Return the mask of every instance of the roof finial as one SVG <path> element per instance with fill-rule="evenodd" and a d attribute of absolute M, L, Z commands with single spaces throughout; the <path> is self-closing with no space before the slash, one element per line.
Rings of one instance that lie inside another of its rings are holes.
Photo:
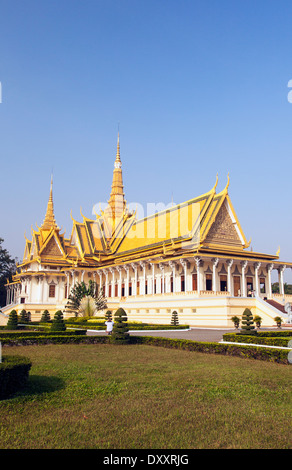
<path fill-rule="evenodd" d="M 118 131 L 117 147 L 116 159 L 116 163 L 117 162 L 121 163 L 120 154 L 120 148 L 119 133 L 119 129 Z"/>
<path fill-rule="evenodd" d="M 49 198 L 47 206 L 47 209 L 44 221 L 41 227 L 41 229 L 45 230 L 49 230 L 53 227 L 57 229 L 58 228 L 55 219 L 53 201 L 53 175 L 51 175 L 50 192 Z"/>

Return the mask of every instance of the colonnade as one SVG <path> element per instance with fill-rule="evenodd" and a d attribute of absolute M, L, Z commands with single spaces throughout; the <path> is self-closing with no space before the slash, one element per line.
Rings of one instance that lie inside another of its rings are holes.
<path fill-rule="evenodd" d="M 272 298 L 272 269 L 278 270 L 279 293 L 284 296 L 284 273 L 287 265 L 273 263 L 245 260 L 196 257 L 190 258 L 184 258 L 175 260 L 159 262 L 152 260 L 142 261 L 100 269 L 72 269 L 54 274 L 37 273 L 22 277 L 21 283 L 8 284 L 6 304 L 21 303 L 56 303 L 61 302 L 68 298 L 71 290 L 77 282 L 87 282 L 91 279 L 96 282 L 103 291 L 106 298 L 121 298 L 130 296 L 179 293 L 192 293 L 197 296 L 204 295 L 227 295 L 245 297 L 252 295 L 257 296 L 261 295 L 268 298 Z"/>

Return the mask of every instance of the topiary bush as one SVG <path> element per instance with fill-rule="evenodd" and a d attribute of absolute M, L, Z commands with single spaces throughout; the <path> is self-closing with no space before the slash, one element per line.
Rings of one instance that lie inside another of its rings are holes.
<path fill-rule="evenodd" d="M 41 318 L 40 323 L 45 323 L 50 322 L 51 318 L 50 317 L 49 311 L 47 309 L 45 310 L 44 311 Z"/>
<path fill-rule="evenodd" d="M 22 356 L 3 356 L 0 365 L 0 399 L 7 398 L 19 390 L 24 386 L 27 381 L 29 375 L 29 371 L 32 365 L 30 359 Z"/>
<path fill-rule="evenodd" d="M 252 313 L 250 309 L 246 308 L 243 313 L 242 319 L 241 324 L 242 322 L 242 326 L 240 332 L 241 335 L 245 334 L 248 335 L 255 335 L 258 333 L 257 332 L 254 325 L 253 317 Z"/>
<path fill-rule="evenodd" d="M 63 314 L 59 309 L 55 314 L 51 326 L 50 330 L 53 331 L 65 331 L 66 329 L 65 320 L 64 322 Z"/>
<path fill-rule="evenodd" d="M 128 344 L 130 341 L 130 336 L 128 332 L 128 328 L 127 317 L 125 310 L 121 308 L 119 308 L 116 312 L 114 318 L 114 322 L 113 331 L 111 337 L 111 341 L 112 343 L 121 344 Z"/>
<path fill-rule="evenodd" d="M 18 329 L 18 318 L 16 310 L 12 310 L 9 315 L 9 318 L 6 327 L 6 329 L 10 330 L 14 330 Z"/>
<path fill-rule="evenodd" d="M 175 326 L 179 325 L 179 320 L 177 311 L 173 311 L 172 314 L 171 321 L 171 325 Z"/>

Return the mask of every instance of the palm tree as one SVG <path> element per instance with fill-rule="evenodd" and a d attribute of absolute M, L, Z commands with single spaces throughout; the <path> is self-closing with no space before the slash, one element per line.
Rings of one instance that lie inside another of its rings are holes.
<path fill-rule="evenodd" d="M 71 290 L 66 307 L 66 311 L 69 313 L 73 313 L 76 317 L 81 314 L 84 316 L 84 307 L 86 303 L 85 300 L 81 306 L 81 311 L 80 306 L 82 299 L 89 297 L 93 300 L 95 305 L 95 310 L 91 301 L 91 306 L 88 310 L 89 316 L 93 316 L 96 311 L 104 310 L 107 306 L 106 300 L 104 296 L 102 291 L 96 283 L 90 280 L 88 286 L 84 282 L 78 283 L 78 281 Z M 87 305 L 89 305 L 88 302 L 87 300 Z"/>

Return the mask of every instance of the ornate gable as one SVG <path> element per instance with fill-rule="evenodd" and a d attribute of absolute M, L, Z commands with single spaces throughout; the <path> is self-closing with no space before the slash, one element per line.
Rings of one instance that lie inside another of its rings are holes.
<path fill-rule="evenodd" d="M 238 232 L 235 227 L 236 223 L 232 221 L 231 217 L 228 210 L 226 203 L 223 203 L 213 223 L 205 240 L 205 244 L 228 245 L 242 247 L 242 241 L 239 236 Z"/>
<path fill-rule="evenodd" d="M 63 256 L 63 253 L 54 236 L 48 242 L 44 248 L 41 252 L 41 255 L 44 256 Z"/>

